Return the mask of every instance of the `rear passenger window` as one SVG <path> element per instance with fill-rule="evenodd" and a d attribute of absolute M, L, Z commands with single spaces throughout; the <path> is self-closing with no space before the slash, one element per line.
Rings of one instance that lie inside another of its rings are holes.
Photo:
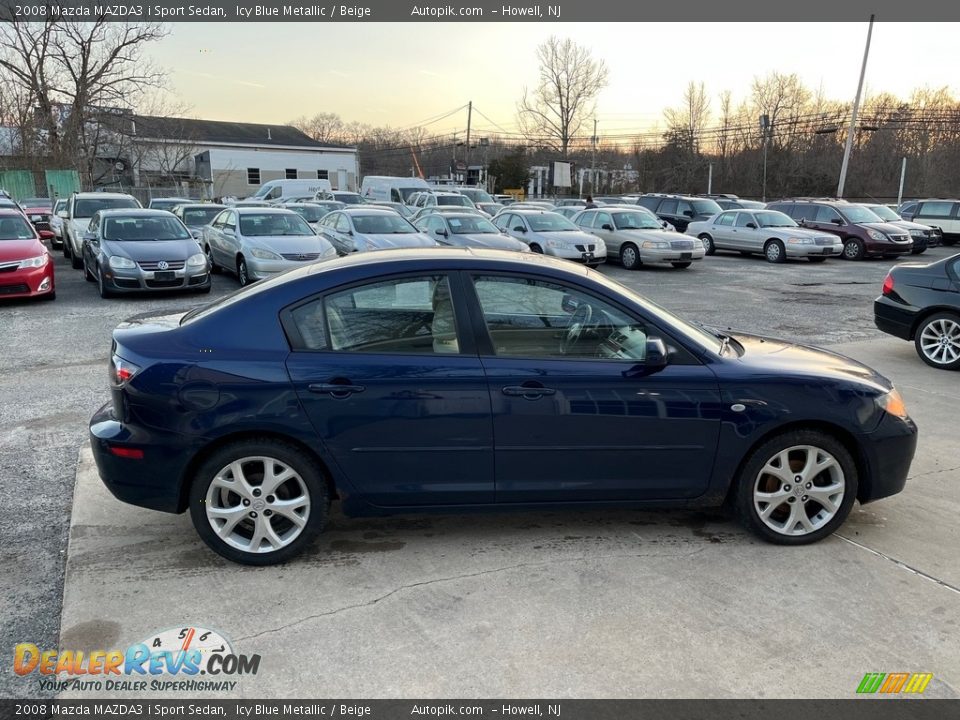
<path fill-rule="evenodd" d="M 727 226 L 732 226 L 735 213 L 725 213 L 718 216 L 715 222 L 716 225 Z"/>
<path fill-rule="evenodd" d="M 841 216 L 837 210 L 828 206 L 818 206 L 815 218 L 815 222 L 824 222 L 829 223 L 835 220 L 842 220 Z"/>
<path fill-rule="evenodd" d="M 920 204 L 916 215 L 926 218 L 934 218 L 947 219 L 953 217 L 955 203 L 949 202 L 924 202 Z"/>
<path fill-rule="evenodd" d="M 594 221 L 596 217 L 597 213 L 595 212 L 584 212 L 577 220 L 577 224 L 581 227 L 586 228 L 590 228 L 594 226 Z"/>
<path fill-rule="evenodd" d="M 637 200 L 637 204 L 650 210 L 655 212 L 660 199 L 655 197 L 641 197 Z"/>
<path fill-rule="evenodd" d="M 660 207 L 658 212 L 661 214 L 670 215 L 676 215 L 677 213 L 678 204 L 676 200 L 665 200 Z"/>
<path fill-rule="evenodd" d="M 797 221 L 802 220 L 815 221 L 817 216 L 818 207 L 813 205 L 797 204 L 793 206 L 793 211 L 789 213 L 792 218 Z"/>

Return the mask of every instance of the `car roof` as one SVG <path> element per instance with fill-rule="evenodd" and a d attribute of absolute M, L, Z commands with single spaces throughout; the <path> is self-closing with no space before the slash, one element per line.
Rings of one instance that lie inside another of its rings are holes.
<path fill-rule="evenodd" d="M 502 212 L 509 212 L 514 214 L 527 215 L 536 215 L 549 213 L 556 214 L 555 210 L 550 210 L 543 208 L 525 208 L 511 209 L 508 207 Z"/>
<path fill-rule="evenodd" d="M 231 209 L 243 215 L 250 214 L 296 214 L 293 211 L 283 207 L 277 206 L 267 206 L 263 207 L 249 206 L 232 206 Z"/>
<path fill-rule="evenodd" d="M 108 198 L 117 199 L 121 198 L 125 199 L 128 198 L 135 199 L 133 196 L 126 193 L 93 192 L 79 192 L 74 194 L 75 197 L 84 199 L 93 198 Z"/>
<path fill-rule="evenodd" d="M 161 210 L 145 208 L 113 208 L 97 211 L 103 216 L 114 216 L 119 215 L 141 217 L 171 217 L 171 214 L 165 210 Z"/>
<path fill-rule="evenodd" d="M 0 206 L 0 215 L 5 216 L 15 216 L 20 218 L 24 218 L 24 215 L 18 209 L 4 206 Z"/>
<path fill-rule="evenodd" d="M 182 203 L 179 207 L 183 209 L 190 209 L 201 208 L 226 209 L 228 206 L 222 204 L 214 203 Z"/>
<path fill-rule="evenodd" d="M 361 206 L 348 206 L 340 209 L 334 212 L 343 212 L 349 215 L 360 214 L 383 214 L 393 216 L 399 215 L 392 209 L 374 206 L 369 206 L 363 205 Z"/>

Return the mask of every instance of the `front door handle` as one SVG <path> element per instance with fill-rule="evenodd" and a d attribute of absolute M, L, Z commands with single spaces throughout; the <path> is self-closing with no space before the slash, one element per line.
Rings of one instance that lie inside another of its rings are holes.
<path fill-rule="evenodd" d="M 523 385 L 521 386 L 506 386 L 502 388 L 502 393 L 507 396 L 522 397 L 527 400 L 536 400 L 546 396 L 551 396 L 555 394 L 557 390 L 537 385 Z"/>
<path fill-rule="evenodd" d="M 365 391 L 365 387 L 360 385 L 333 383 L 315 383 L 308 386 L 310 392 L 321 394 L 327 394 L 339 399 L 346 398 L 355 393 L 360 393 Z"/>

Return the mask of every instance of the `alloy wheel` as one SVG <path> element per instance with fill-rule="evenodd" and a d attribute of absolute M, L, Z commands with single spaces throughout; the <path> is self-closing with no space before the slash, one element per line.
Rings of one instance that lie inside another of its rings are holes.
<path fill-rule="evenodd" d="M 311 508 L 310 493 L 302 477 L 290 466 L 275 458 L 263 456 L 251 456 L 238 459 L 223 467 L 210 483 L 205 500 L 206 517 L 217 536 L 227 545 L 245 552 L 259 554 L 274 552 L 290 545 L 300 536 L 307 524 Z"/>
<path fill-rule="evenodd" d="M 831 521 L 840 510 L 846 490 L 846 479 L 840 463 L 830 452 L 814 445 L 797 445 L 783 449 L 768 459 L 759 472 L 753 486 L 753 505 L 759 521 L 778 534 L 797 537 L 813 533 Z"/>
<path fill-rule="evenodd" d="M 948 365 L 960 361 L 960 323 L 949 318 L 941 317 L 933 320 L 925 325 L 920 335 L 919 345 L 926 358 L 937 365 Z"/>

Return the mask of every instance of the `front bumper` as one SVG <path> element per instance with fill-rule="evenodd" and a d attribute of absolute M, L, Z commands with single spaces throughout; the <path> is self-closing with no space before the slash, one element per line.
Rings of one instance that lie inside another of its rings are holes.
<path fill-rule="evenodd" d="M 866 465 L 866 476 L 860 480 L 858 498 L 862 504 L 867 503 L 899 493 L 904 489 L 918 441 L 918 429 L 912 419 L 901 419 L 886 413 L 877 428 L 873 432 L 861 437 L 861 445 Z"/>
<path fill-rule="evenodd" d="M 192 452 L 178 436 L 162 435 L 125 425 L 114 417 L 112 404 L 108 403 L 99 409 L 90 420 L 89 431 L 91 446 L 101 480 L 110 492 L 122 502 L 164 512 L 179 513 L 185 508 L 181 500 L 181 479 Z M 119 457 L 110 452 L 111 447 L 140 449 L 144 454 L 143 460 Z"/>
<path fill-rule="evenodd" d="M 42 268 L 30 268 L 0 273 L 0 298 L 22 298 L 38 296 L 45 296 L 55 291 L 55 285 L 53 264 L 51 260 Z"/>
<path fill-rule="evenodd" d="M 643 264 L 665 264 L 687 262 L 704 259 L 705 253 L 705 249 L 700 241 L 696 241 L 693 248 L 684 250 L 672 249 L 652 249 L 640 247 L 638 251 L 640 259 Z"/>
<path fill-rule="evenodd" d="M 160 271 L 150 271 L 139 268 L 123 269 L 104 268 L 104 284 L 113 292 L 122 293 L 164 290 L 200 290 L 211 286 L 211 276 L 206 266 L 199 268 L 184 268 L 176 270 Z M 166 275 L 157 275 L 166 271 Z"/>
<path fill-rule="evenodd" d="M 248 274 L 251 280 L 262 280 L 295 267 L 300 267 L 313 261 L 281 260 L 267 260 L 259 259 L 251 256 L 246 258 L 247 264 Z"/>
<path fill-rule="evenodd" d="M 895 243 L 891 241 L 878 241 L 870 239 L 865 244 L 867 254 L 874 255 L 904 255 L 912 253 L 914 245 L 912 240 L 901 243 Z"/>
<path fill-rule="evenodd" d="M 582 263 L 593 266 L 606 262 L 606 246 L 595 243 L 593 250 L 589 250 L 589 246 L 585 245 L 583 250 L 576 247 L 552 247 L 548 246 L 543 248 L 544 254 L 573 261 Z"/>
<path fill-rule="evenodd" d="M 838 240 L 835 244 L 826 246 L 811 244 L 789 243 L 784 243 L 787 258 L 829 257 L 840 256 L 843 250 L 843 243 Z"/>

